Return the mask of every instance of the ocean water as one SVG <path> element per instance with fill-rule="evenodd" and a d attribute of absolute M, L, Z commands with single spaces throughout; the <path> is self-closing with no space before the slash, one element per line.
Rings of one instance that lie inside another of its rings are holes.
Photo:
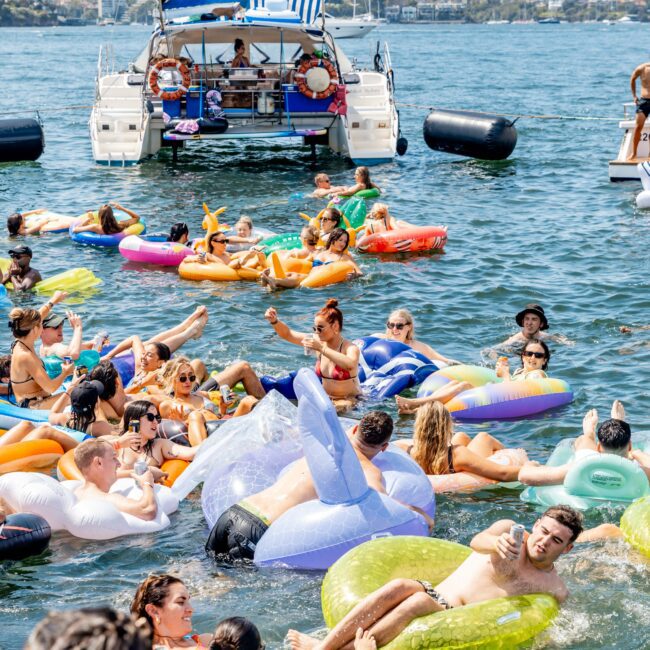
<path fill-rule="evenodd" d="M 133 333 L 149 333 L 175 324 L 199 304 L 208 305 L 211 317 L 204 337 L 186 347 L 216 369 L 243 357 L 259 372 L 280 374 L 304 364 L 302 349 L 278 340 L 262 316 L 270 304 L 295 328 L 308 328 L 313 313 L 332 295 L 339 298 L 350 337 L 378 332 L 392 308 L 407 305 L 415 314 L 418 336 L 450 356 L 475 364 L 488 359 L 487 349 L 516 331 L 513 316 L 526 302 L 539 302 L 546 308 L 553 332 L 566 336 L 567 344 L 552 344 L 551 374 L 571 382 L 576 398 L 571 406 L 530 420 L 458 427 L 472 434 L 484 427 L 508 444 L 526 447 L 532 458 L 543 460 L 562 437 L 578 435 L 583 412 L 595 406 L 605 419 L 613 398 L 622 398 L 634 430 L 648 429 L 649 333 L 619 334 L 618 325 L 650 323 L 649 264 L 650 216 L 634 207 L 638 183 L 610 184 L 606 164 L 618 151 L 622 102 L 629 101 L 629 74 L 644 59 L 648 25 L 634 25 L 384 26 L 363 41 L 343 41 L 343 50 L 369 64 L 378 35 L 390 42 L 403 130 L 410 143 L 406 157 L 371 170 L 395 216 L 417 223 L 447 224 L 450 238 L 444 255 L 393 259 L 361 258 L 365 278 L 339 287 L 268 294 L 252 283 L 209 284 L 181 281 L 173 270 L 154 270 L 127 263 L 117 252 L 80 247 L 63 235 L 31 240 L 35 266 L 47 275 L 75 266 L 88 266 L 105 280 L 99 292 L 75 307 L 90 332 L 107 326 L 114 340 Z M 328 171 L 335 184 L 352 182 L 352 166 L 324 151 L 314 166 L 304 148 L 243 143 L 187 149 L 174 166 L 169 152 L 134 168 L 108 169 L 93 163 L 87 127 L 89 109 L 58 110 L 92 104 L 98 45 L 111 40 L 123 66 L 147 42 L 147 27 L 0 29 L 0 59 L 3 63 L 0 118 L 41 108 L 48 148 L 39 162 L 0 166 L 0 215 L 42 206 L 74 215 L 114 198 L 147 218 L 150 231 L 165 229 L 174 221 L 187 220 L 194 235 L 200 234 L 203 200 L 212 208 L 227 206 L 226 222 L 248 213 L 257 224 L 279 231 L 296 231 L 301 222 L 297 212 L 317 213 L 318 202 L 288 198 L 295 192 L 308 191 L 315 171 Z M 279 647 L 288 627 L 310 630 L 322 627 L 319 593 L 322 574 L 214 565 L 202 552 L 207 533 L 196 492 L 173 518 L 173 527 L 157 535 L 96 543 L 58 534 L 42 557 L 0 566 L 0 648 L 17 649 L 46 610 L 104 603 L 126 609 L 137 585 L 149 572 L 176 572 L 191 584 L 197 630 L 208 631 L 223 617 L 238 614 L 255 619 L 269 647 Z M 649 562 L 620 542 L 577 548 L 558 563 L 573 595 L 549 633 L 535 643 L 548 648 L 643 648 L 650 634 Z M 521 114 L 609 118 L 596 120 L 518 120 L 519 144 L 509 160 L 490 164 L 429 151 L 421 138 L 422 121 L 432 106 Z M 532 524 L 536 510 L 520 503 L 517 491 L 497 490 L 466 496 L 439 497 L 436 535 L 464 543 L 497 518 L 510 517 Z M 618 520 L 622 511 L 609 508 L 589 513 L 588 525 Z M 409 435 L 413 418 L 397 419 L 399 435 Z M 10 344 L 7 332 L 0 343 L 3 352 Z M 33 297 L 22 297 L 21 304 L 38 304 Z M 0 252 L 10 243 L 0 236 Z"/>

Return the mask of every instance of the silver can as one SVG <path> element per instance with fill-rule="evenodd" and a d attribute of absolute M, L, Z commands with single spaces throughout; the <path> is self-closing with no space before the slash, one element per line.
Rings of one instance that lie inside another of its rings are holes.
<path fill-rule="evenodd" d="M 521 547 L 524 538 L 525 528 L 522 524 L 513 524 L 510 530 L 510 536 L 514 539 L 517 546 Z"/>
<path fill-rule="evenodd" d="M 144 474 L 147 470 L 148 469 L 148 465 L 146 461 L 142 459 L 138 459 L 134 464 L 134 473 L 139 476 Z"/>
<path fill-rule="evenodd" d="M 224 384 L 225 385 L 221 385 L 219 389 L 221 394 L 221 398 L 223 403 L 226 404 L 229 402 L 230 398 L 230 388 L 228 385 Z"/>

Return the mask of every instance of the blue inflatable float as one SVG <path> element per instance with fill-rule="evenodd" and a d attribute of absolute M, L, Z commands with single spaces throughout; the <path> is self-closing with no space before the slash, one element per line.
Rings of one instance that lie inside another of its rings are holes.
<path fill-rule="evenodd" d="M 361 350 L 359 365 L 359 378 L 364 396 L 371 401 L 381 401 L 394 396 L 411 387 L 418 385 L 433 373 L 439 370 L 439 366 L 424 355 L 415 351 L 407 345 L 400 342 L 368 336 L 353 341 Z M 289 399 L 296 400 L 297 396 L 293 386 L 294 379 L 297 373 L 295 371 L 281 378 L 262 376 L 261 382 L 266 392 L 274 389 Z"/>
<path fill-rule="evenodd" d="M 203 480 L 202 506 L 208 525 L 212 528 L 222 513 L 234 504 L 273 485 L 290 464 L 305 454 L 319 498 L 291 508 L 273 523 L 257 545 L 254 560 L 258 565 L 277 565 L 308 569 L 325 569 L 349 549 L 373 537 L 393 535 L 428 535 L 428 527 L 422 517 L 402 504 L 416 506 L 433 518 L 435 514 L 435 497 L 429 480 L 416 463 L 400 450 L 391 446 L 372 461 L 382 469 L 387 494 L 381 494 L 369 488 L 359 462 L 330 401 L 312 370 L 302 369 L 297 374 L 295 384 L 299 399 L 298 409 L 276 392 L 268 394 L 249 415 L 229 420 L 220 428 L 220 434 L 205 441 L 192 464 L 176 481 L 172 491 L 181 499 Z"/>

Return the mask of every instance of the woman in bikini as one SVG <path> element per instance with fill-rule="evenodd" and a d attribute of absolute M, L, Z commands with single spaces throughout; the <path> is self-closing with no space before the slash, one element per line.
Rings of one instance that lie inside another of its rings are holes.
<path fill-rule="evenodd" d="M 178 649 L 199 650 L 207 650 L 211 640 L 211 634 L 193 634 L 192 625 L 193 608 L 188 590 L 182 580 L 170 575 L 151 575 L 140 584 L 131 605 L 131 612 L 136 619 L 144 617 L 148 622 L 153 634 L 152 650 L 174 650 Z"/>
<path fill-rule="evenodd" d="M 86 216 L 73 228 L 73 233 L 88 232 L 92 232 L 101 235 L 108 235 L 120 233 L 129 227 L 139 222 L 141 218 L 136 213 L 125 208 L 116 202 L 109 202 L 108 204 L 102 205 L 98 211 L 98 219 L 99 223 L 95 223 L 93 213 L 89 211 Z M 117 222 L 115 218 L 113 208 L 118 209 L 127 214 L 131 218 Z"/>
<path fill-rule="evenodd" d="M 208 251 L 204 254 L 189 256 L 184 259 L 184 262 L 215 263 L 221 263 L 234 269 L 238 269 L 244 267 L 252 269 L 261 270 L 267 268 L 266 257 L 261 251 L 253 250 L 242 251 L 231 254 L 227 252 L 226 247 L 231 240 L 223 232 L 217 231 L 210 236 L 208 240 Z"/>
<path fill-rule="evenodd" d="M 380 191 L 382 190 L 370 180 L 370 176 L 368 168 L 364 166 L 359 166 L 355 171 L 354 178 L 355 184 L 342 190 L 332 192 L 332 195 L 344 197 L 352 196 L 358 192 L 364 190 L 376 189 Z"/>
<path fill-rule="evenodd" d="M 443 475 L 461 472 L 469 472 L 491 480 L 502 482 L 516 481 L 520 467 L 513 465 L 502 465 L 487 459 L 505 447 L 500 442 L 485 432 L 478 433 L 473 439 L 463 433 L 454 434 L 452 417 L 441 402 L 430 402 L 418 409 L 414 426 L 414 437 L 410 440 L 399 440 L 395 443 L 406 451 L 428 475 Z"/>
<path fill-rule="evenodd" d="M 507 358 L 503 357 L 498 360 L 496 366 L 496 375 L 506 381 L 520 381 L 530 379 L 541 379 L 547 377 L 546 371 L 551 355 L 549 347 L 544 341 L 536 339 L 532 339 L 526 342 L 520 354 L 521 362 L 521 368 L 517 368 L 511 377 Z"/>
<path fill-rule="evenodd" d="M 162 371 L 162 379 L 168 398 L 162 401 L 159 406 L 159 410 L 162 417 L 183 422 L 187 425 L 189 442 L 193 446 L 197 446 L 207 438 L 207 422 L 221 419 L 227 415 L 226 410 L 231 403 L 221 403 L 218 412 L 213 411 L 214 406 L 207 397 L 193 391 L 196 380 L 196 376 L 188 359 L 184 357 L 175 357 L 166 363 Z M 255 397 L 248 395 L 241 400 L 232 416 L 236 417 L 248 413 L 258 401 Z"/>
<path fill-rule="evenodd" d="M 33 309 L 13 308 L 9 315 L 9 326 L 15 339 L 11 349 L 12 353 L 10 372 L 11 387 L 17 405 L 26 408 L 47 409 L 59 398 L 52 394 L 59 389 L 66 378 L 72 375 L 75 365 L 71 362 L 62 364 L 60 374 L 54 378 L 49 377 L 42 361 L 35 352 L 35 345 L 42 333 L 42 318 L 40 312 Z"/>
<path fill-rule="evenodd" d="M 333 231 L 330 235 L 324 250 L 314 255 L 312 269 L 321 266 L 341 261 L 350 263 L 354 269 L 347 275 L 346 280 L 351 280 L 359 277 L 364 274 L 347 251 L 350 239 L 350 234 L 345 230 L 340 228 Z M 286 278 L 275 278 L 271 276 L 269 272 L 263 272 L 259 279 L 263 286 L 268 286 L 272 291 L 281 288 L 295 288 L 299 286 L 302 281 L 308 275 L 295 272 L 286 273 Z"/>
<path fill-rule="evenodd" d="M 388 205 L 384 203 L 377 202 L 373 206 L 371 210 L 367 215 L 364 223 L 366 235 L 386 232 L 400 228 L 410 227 L 413 224 L 403 221 L 399 221 L 390 215 Z"/>
<path fill-rule="evenodd" d="M 279 319 L 277 311 L 272 307 L 266 311 L 265 317 L 280 337 L 291 343 L 305 347 L 305 351 L 314 351 L 317 356 L 315 372 L 322 380 L 323 388 L 332 400 L 338 412 L 343 412 L 353 407 L 361 393 L 358 377 L 360 349 L 342 336 L 343 316 L 336 299 L 329 299 L 323 308 L 314 317 L 313 335 L 292 330 L 289 326 Z"/>
<path fill-rule="evenodd" d="M 170 440 L 157 437 L 161 418 L 154 404 L 145 400 L 136 400 L 128 404 L 125 410 L 122 427 L 122 436 L 128 436 L 131 422 L 139 421 L 139 433 L 129 444 L 118 451 L 118 458 L 120 462 L 119 476 L 130 477 L 136 461 L 143 459 L 147 462 L 156 482 L 158 482 L 167 476 L 159 469 L 166 460 L 179 460 L 192 461 L 199 447 L 188 447 L 177 444 Z"/>

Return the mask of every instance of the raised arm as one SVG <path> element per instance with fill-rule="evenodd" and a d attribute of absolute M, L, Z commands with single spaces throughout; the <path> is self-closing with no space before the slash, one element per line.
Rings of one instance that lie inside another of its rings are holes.
<path fill-rule="evenodd" d="M 117 209 L 129 215 L 130 219 L 120 222 L 120 226 L 122 229 L 134 224 L 140 221 L 140 216 L 136 213 L 124 207 L 120 204 L 112 201 L 108 203 L 114 208 Z"/>
<path fill-rule="evenodd" d="M 507 519 L 503 519 L 494 523 L 487 529 L 479 533 L 472 538 L 470 545 L 473 551 L 483 554 L 495 554 L 504 559 L 516 559 L 520 551 L 509 534 L 511 526 L 517 522 Z"/>
<path fill-rule="evenodd" d="M 194 458 L 200 446 L 190 447 L 179 445 L 170 440 L 163 439 L 158 441 L 162 455 L 166 460 L 173 459 L 177 459 L 191 462 Z"/>
<path fill-rule="evenodd" d="M 336 365 L 349 371 L 353 371 L 358 369 L 360 354 L 359 348 L 353 344 L 348 345 L 344 353 L 337 350 L 324 346 L 322 342 L 316 339 L 312 339 L 305 342 L 305 346 L 318 352 L 332 361 Z"/>
<path fill-rule="evenodd" d="M 56 291 L 50 299 L 38 309 L 42 319 L 44 319 L 51 311 L 54 305 L 58 304 L 64 300 L 68 297 L 68 293 L 63 291 Z"/>
<path fill-rule="evenodd" d="M 272 306 L 265 311 L 265 317 L 280 337 L 287 341 L 297 345 L 303 345 L 303 341 L 307 335 L 307 334 L 295 331 L 291 329 L 283 322 L 279 320 L 277 312 Z"/>

